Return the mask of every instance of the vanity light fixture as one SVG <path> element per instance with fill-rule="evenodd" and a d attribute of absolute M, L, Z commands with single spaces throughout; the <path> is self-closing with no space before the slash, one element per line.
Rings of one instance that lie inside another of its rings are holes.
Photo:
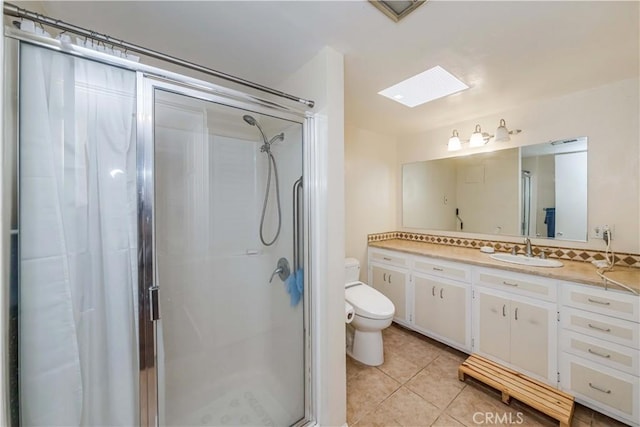
<path fill-rule="evenodd" d="M 486 144 L 491 136 L 487 137 L 486 140 L 481 130 L 481 128 L 479 124 L 478 123 L 475 127 L 474 133 L 472 134 L 470 139 L 469 142 L 469 146 L 472 147 L 479 147 Z"/>
<path fill-rule="evenodd" d="M 461 149 L 461 143 L 457 130 L 453 130 L 452 136 L 449 138 L 448 145 L 448 151 L 456 151 Z"/>
<path fill-rule="evenodd" d="M 476 123 L 475 130 L 468 141 L 460 140 L 459 135 L 457 130 L 453 130 L 452 136 L 449 139 L 447 147 L 448 147 L 448 151 L 457 151 L 461 149 L 463 143 L 468 143 L 470 147 L 476 148 L 485 145 L 493 138 L 493 142 L 505 142 L 511 140 L 510 135 L 515 135 L 521 133 L 520 129 L 513 130 L 511 131 L 506 128 L 506 123 L 504 119 L 501 119 L 495 135 L 491 135 L 482 131 L 480 125 Z"/>
<path fill-rule="evenodd" d="M 494 141 L 497 142 L 507 142 L 511 140 L 510 135 L 514 135 L 521 132 L 520 128 L 512 131 L 509 131 L 506 127 L 506 123 L 504 119 L 500 119 L 499 126 L 496 130 Z"/>

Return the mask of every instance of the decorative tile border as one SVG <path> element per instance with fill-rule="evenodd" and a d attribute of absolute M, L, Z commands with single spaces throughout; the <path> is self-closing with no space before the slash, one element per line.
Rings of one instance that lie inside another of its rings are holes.
<path fill-rule="evenodd" d="M 434 235 L 418 233 L 402 232 L 395 231 L 395 232 L 368 234 L 368 242 L 373 242 L 393 239 L 397 239 L 472 248 L 478 248 L 482 246 L 489 246 L 500 252 L 510 252 L 514 245 L 520 253 L 524 250 L 524 245 L 510 242 L 496 241 L 456 237 Z M 533 247 L 534 255 L 538 255 L 543 250 L 546 252 L 548 257 L 575 261 L 588 262 L 605 259 L 604 252 L 572 248 L 554 247 L 548 247 L 537 245 Z M 615 253 L 615 263 L 619 265 L 640 268 L 640 255 L 624 253 Z"/>

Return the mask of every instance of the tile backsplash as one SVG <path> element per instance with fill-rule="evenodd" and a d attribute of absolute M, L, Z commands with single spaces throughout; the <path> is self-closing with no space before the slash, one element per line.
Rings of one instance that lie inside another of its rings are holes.
<path fill-rule="evenodd" d="M 525 245 L 515 243 L 489 240 L 455 237 L 417 233 L 393 231 L 395 232 L 377 233 L 368 235 L 368 242 L 380 241 L 393 239 L 397 239 L 472 248 L 478 248 L 482 246 L 490 246 L 499 252 L 510 252 L 513 246 L 517 247 L 518 251 L 522 252 Z M 538 255 L 541 250 L 546 250 L 548 258 L 555 258 L 567 260 L 586 262 L 605 259 L 605 252 L 572 248 L 554 247 L 547 247 L 539 245 L 535 245 L 533 249 L 534 255 Z M 617 265 L 640 268 L 640 255 L 623 253 L 615 253 L 615 262 Z"/>

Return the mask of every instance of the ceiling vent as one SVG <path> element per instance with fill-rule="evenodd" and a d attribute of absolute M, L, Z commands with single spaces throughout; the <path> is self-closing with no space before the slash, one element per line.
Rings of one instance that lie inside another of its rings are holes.
<path fill-rule="evenodd" d="M 395 0 L 369 0 L 369 2 L 391 19 L 396 22 L 398 22 L 427 1 L 428 0 L 411 0 L 407 1 Z"/>

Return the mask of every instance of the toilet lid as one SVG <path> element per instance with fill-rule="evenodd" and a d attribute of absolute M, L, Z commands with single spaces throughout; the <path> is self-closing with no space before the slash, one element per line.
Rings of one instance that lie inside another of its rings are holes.
<path fill-rule="evenodd" d="M 354 282 L 345 289 L 345 300 L 354 307 L 356 315 L 373 319 L 386 319 L 392 317 L 395 311 L 393 303 L 384 295 L 375 289 L 361 282 Z"/>

